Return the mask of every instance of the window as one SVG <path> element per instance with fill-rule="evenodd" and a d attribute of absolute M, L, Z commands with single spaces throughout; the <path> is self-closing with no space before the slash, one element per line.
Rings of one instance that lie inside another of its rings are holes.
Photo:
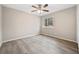
<path fill-rule="evenodd" d="M 50 18 L 46 18 L 45 21 L 45 26 L 53 26 L 53 18 L 51 16 Z"/>

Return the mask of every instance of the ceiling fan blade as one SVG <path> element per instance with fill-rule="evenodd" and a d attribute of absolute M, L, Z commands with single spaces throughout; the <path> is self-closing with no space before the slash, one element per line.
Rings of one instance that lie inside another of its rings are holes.
<path fill-rule="evenodd" d="M 48 4 L 46 4 L 43 6 L 44 8 L 48 6 Z"/>
<path fill-rule="evenodd" d="M 49 12 L 49 10 L 48 10 L 44 10 L 42 11 Z"/>
<path fill-rule="evenodd" d="M 32 10 L 32 12 L 38 11 L 36 10 Z"/>
<path fill-rule="evenodd" d="M 32 6 L 32 7 L 37 9 L 39 8 L 33 5 Z"/>

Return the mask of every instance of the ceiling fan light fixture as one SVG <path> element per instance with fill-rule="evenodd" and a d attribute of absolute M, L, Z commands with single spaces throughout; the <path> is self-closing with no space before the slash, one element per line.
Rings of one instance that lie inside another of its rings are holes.
<path fill-rule="evenodd" d="M 44 12 L 45 11 L 39 10 L 37 10 L 37 13 L 41 13 L 40 14 Z"/>

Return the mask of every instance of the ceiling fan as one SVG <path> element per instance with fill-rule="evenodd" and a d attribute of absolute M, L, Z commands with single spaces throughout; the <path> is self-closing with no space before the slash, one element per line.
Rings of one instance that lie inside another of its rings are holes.
<path fill-rule="evenodd" d="M 48 8 L 47 10 L 48 4 L 43 4 L 45 5 L 39 4 L 36 5 L 32 5 L 32 7 L 36 10 L 32 10 L 32 12 L 39 12 L 41 14 L 43 12 L 49 12 Z"/>

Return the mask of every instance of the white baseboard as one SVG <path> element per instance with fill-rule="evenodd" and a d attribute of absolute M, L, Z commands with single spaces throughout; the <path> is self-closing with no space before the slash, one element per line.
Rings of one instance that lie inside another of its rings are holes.
<path fill-rule="evenodd" d="M 37 32 L 36 34 L 32 34 L 21 36 L 14 38 L 9 39 L 1 42 L 0 45 L 0 47 L 3 43 L 11 41 L 20 39 L 25 38 L 26 38 L 38 35 Z M 61 37 L 48 35 L 49 34 L 43 34 L 41 35 L 45 35 L 49 36 L 54 37 L 65 40 L 77 43 L 76 41 L 71 40 Z"/>
<path fill-rule="evenodd" d="M 38 35 L 37 33 L 35 34 L 30 34 L 22 36 L 21 36 L 14 38 L 3 41 L 1 42 L 3 43 L 10 42 L 8 41 L 18 40 L 24 38 L 26 38 Z"/>
<path fill-rule="evenodd" d="M 65 38 L 53 35 L 45 34 L 41 34 L 44 35 L 45 35 L 57 38 L 69 41 L 77 43 L 76 41 L 67 39 L 68 38 Z"/>

